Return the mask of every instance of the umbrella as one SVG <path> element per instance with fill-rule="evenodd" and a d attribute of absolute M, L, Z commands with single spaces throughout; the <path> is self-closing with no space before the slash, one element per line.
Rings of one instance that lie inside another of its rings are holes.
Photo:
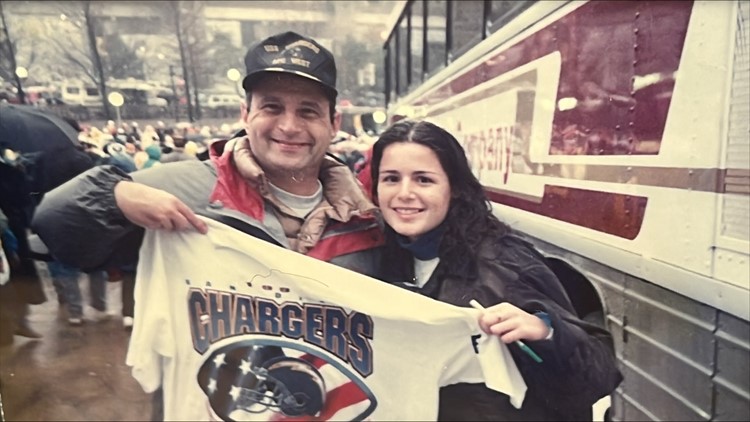
<path fill-rule="evenodd" d="M 62 149 L 74 148 L 79 145 L 78 133 L 71 125 L 61 118 L 53 114 L 28 106 L 0 103 L 0 148 L 8 148 L 20 153 L 31 153 L 53 151 L 58 151 Z"/>
<path fill-rule="evenodd" d="M 78 134 L 72 125 L 56 115 L 28 106 L 22 106 L 0 103 L 0 150 L 8 148 L 19 154 L 19 160 L 24 164 L 16 169 L 23 172 L 30 185 L 32 194 L 38 197 L 94 165 L 91 158 L 79 148 Z"/>

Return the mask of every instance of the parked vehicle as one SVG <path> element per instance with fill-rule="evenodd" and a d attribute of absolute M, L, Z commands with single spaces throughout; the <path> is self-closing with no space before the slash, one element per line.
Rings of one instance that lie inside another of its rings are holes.
<path fill-rule="evenodd" d="M 204 112 L 211 117 L 228 117 L 235 116 L 239 117 L 240 111 L 240 105 L 243 98 L 236 94 L 216 93 L 208 93 L 203 95 L 203 100 L 201 103 Z"/>
<path fill-rule="evenodd" d="M 720 2 L 500 1 L 468 2 L 427 0 L 402 2 L 384 47 L 387 104 L 390 121 L 408 117 L 426 119 L 442 126 L 458 137 L 499 218 L 535 242 L 563 283 L 580 317 L 605 325 L 613 333 L 616 354 L 625 379 L 612 397 L 612 420 L 750 420 L 750 133 L 748 126 L 750 55 L 750 3 L 743 1 Z"/>
<path fill-rule="evenodd" d="M 88 84 L 78 80 L 68 80 L 63 82 L 60 87 L 60 97 L 65 104 L 81 106 L 91 108 L 102 108 L 102 100 L 98 88 L 92 84 Z"/>

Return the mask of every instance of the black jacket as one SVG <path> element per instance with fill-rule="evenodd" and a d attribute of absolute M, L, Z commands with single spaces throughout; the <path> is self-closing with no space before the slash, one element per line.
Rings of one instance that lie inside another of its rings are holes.
<path fill-rule="evenodd" d="M 527 420 L 531 421 L 554 420 L 591 420 L 591 406 L 599 399 L 611 393 L 623 379 L 617 368 L 611 336 L 606 330 L 583 321 L 578 318 L 561 284 L 553 273 L 544 263 L 544 258 L 533 246 L 516 236 L 509 235 L 498 239 L 485 239 L 478 256 L 478 277 L 468 280 L 463 277 L 451 276 L 443 261 L 439 264 L 429 281 L 420 289 L 411 289 L 438 300 L 455 305 L 467 307 L 472 298 L 487 307 L 503 302 L 509 302 L 530 313 L 545 312 L 550 316 L 554 333 L 550 341 L 525 341 L 542 359 L 542 363 L 535 362 L 514 344 L 508 346 L 528 387 L 527 393 L 521 409 L 514 408 L 506 395 L 490 390 L 482 384 L 459 384 L 443 387 L 440 392 L 440 405 L 439 420 Z M 413 262 L 410 252 L 402 250 L 398 262 L 390 261 L 388 281 L 400 284 L 413 279 Z"/>

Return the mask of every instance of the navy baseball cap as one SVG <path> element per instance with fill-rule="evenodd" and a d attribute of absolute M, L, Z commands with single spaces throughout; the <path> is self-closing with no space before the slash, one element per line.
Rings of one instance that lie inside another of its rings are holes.
<path fill-rule="evenodd" d="M 313 80 L 321 84 L 329 95 L 336 96 L 336 67 L 334 57 L 330 51 L 311 38 L 290 31 L 272 36 L 250 47 L 245 57 L 246 74 L 242 86 L 246 91 L 262 75 L 269 72 L 277 72 L 293 74 Z"/>

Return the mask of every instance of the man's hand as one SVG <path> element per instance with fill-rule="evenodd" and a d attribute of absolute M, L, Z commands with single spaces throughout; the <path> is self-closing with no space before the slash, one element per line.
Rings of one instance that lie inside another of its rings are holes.
<path fill-rule="evenodd" d="M 207 227 L 204 221 L 198 218 L 187 205 L 170 193 L 141 184 L 128 181 L 121 181 L 114 187 L 114 194 L 117 205 L 128 220 L 139 226 L 150 229 L 177 230 L 187 230 L 193 227 L 199 232 L 203 234 L 207 233 Z"/>
<path fill-rule="evenodd" d="M 499 336 L 502 341 L 507 344 L 519 340 L 542 340 L 546 338 L 550 329 L 543 320 L 536 316 L 528 313 L 521 309 L 509 303 L 505 302 L 487 308 L 481 315 L 479 321 L 479 325 L 486 333 Z"/>

